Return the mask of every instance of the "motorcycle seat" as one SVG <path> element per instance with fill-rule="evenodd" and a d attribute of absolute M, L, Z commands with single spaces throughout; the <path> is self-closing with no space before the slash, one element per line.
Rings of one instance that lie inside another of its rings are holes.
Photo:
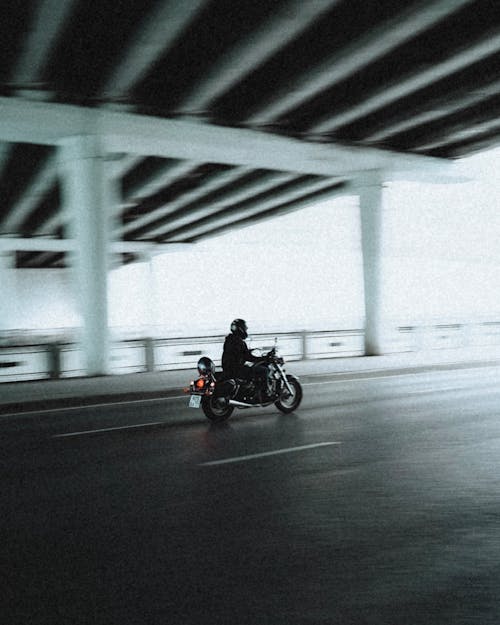
<path fill-rule="evenodd" d="M 215 378 L 217 382 L 230 381 L 241 385 L 249 382 L 249 379 L 237 378 L 226 373 L 222 370 L 220 371 L 216 371 L 215 374 Z"/>
<path fill-rule="evenodd" d="M 231 376 L 227 374 L 222 370 L 215 372 L 215 377 L 216 381 L 225 381 L 234 379 L 233 376 Z"/>

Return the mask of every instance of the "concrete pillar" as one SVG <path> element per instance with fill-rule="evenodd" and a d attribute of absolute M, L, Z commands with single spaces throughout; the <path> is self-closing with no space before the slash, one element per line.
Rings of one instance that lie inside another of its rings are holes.
<path fill-rule="evenodd" d="M 154 341 L 154 327 L 157 321 L 157 307 L 156 284 L 154 269 L 153 253 L 141 253 L 139 258 L 144 267 L 145 272 L 144 279 L 144 289 L 143 298 L 144 302 L 143 317 L 144 324 L 147 335 L 144 345 L 145 351 L 145 360 L 146 370 L 150 372 L 155 370 Z"/>
<path fill-rule="evenodd" d="M 104 163 L 106 179 L 106 191 L 109 220 L 108 222 L 109 232 L 108 240 L 112 242 L 117 241 L 121 223 L 120 210 L 122 197 L 121 192 L 121 180 L 114 174 L 116 163 L 113 159 L 108 160 L 106 159 Z M 108 255 L 108 265 L 109 271 L 119 268 L 122 264 L 122 254 L 115 252 Z"/>
<path fill-rule="evenodd" d="M 15 251 L 5 251 L 0 250 L 0 283 L 2 286 L 2 294 L 0 298 L 0 335 L 5 332 L 16 328 L 18 323 L 17 306 L 17 301 L 18 297 L 17 290 L 16 267 L 16 255 Z"/>
<path fill-rule="evenodd" d="M 108 270 L 110 265 L 109 250 L 111 222 L 113 214 L 111 204 L 114 200 L 110 180 L 106 175 L 104 158 L 100 138 L 94 135 L 69 137 L 60 143 L 60 162 L 62 170 L 63 194 L 69 227 L 69 236 L 75 240 L 76 250 L 71 256 L 83 325 L 81 340 L 88 375 L 104 375 L 110 373 L 109 356 L 108 303 Z"/>
<path fill-rule="evenodd" d="M 382 204 L 382 180 L 380 172 L 366 172 L 363 177 L 356 181 L 357 191 L 359 195 L 363 265 L 365 319 L 365 355 L 379 355 L 383 353 L 383 320 L 381 300 L 381 268 Z"/>
<path fill-rule="evenodd" d="M 151 337 L 154 333 L 154 327 L 157 322 L 158 317 L 157 314 L 157 303 L 156 280 L 154 269 L 153 254 L 143 255 L 143 262 L 145 262 L 146 275 L 145 280 L 146 284 L 145 303 L 146 307 L 144 320 L 148 327 L 148 332 Z"/>

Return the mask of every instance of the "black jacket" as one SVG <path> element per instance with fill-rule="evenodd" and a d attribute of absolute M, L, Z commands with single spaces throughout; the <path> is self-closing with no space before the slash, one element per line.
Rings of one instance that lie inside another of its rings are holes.
<path fill-rule="evenodd" d="M 253 362 L 257 361 L 259 358 L 252 355 L 245 341 L 235 333 L 231 333 L 226 336 L 224 344 L 222 359 L 222 366 L 225 373 L 232 374 L 237 372 L 238 368 L 248 361 Z"/>

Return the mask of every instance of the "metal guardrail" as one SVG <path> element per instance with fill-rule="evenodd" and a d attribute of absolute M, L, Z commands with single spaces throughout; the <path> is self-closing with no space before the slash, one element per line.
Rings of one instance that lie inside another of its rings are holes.
<path fill-rule="evenodd" d="M 118 374 L 193 368 L 201 355 L 207 355 L 219 366 L 224 336 L 215 336 L 185 337 L 157 339 L 147 338 L 120 341 L 113 344 L 111 350 L 111 373 Z M 70 342 L 49 342 L 44 344 L 22 345 L 12 345 L 0 347 L 0 382 L 75 377 L 85 376 L 83 353 L 78 344 Z M 401 326 L 395 329 L 394 335 L 387 345 L 387 353 L 414 351 L 425 349 L 448 349 L 500 344 L 500 322 L 491 321 L 483 323 L 467 324 L 450 323 L 427 326 Z M 252 348 L 270 349 L 277 337 L 280 353 L 289 361 L 297 360 L 357 356 L 362 355 L 364 350 L 363 331 L 358 329 L 277 333 L 252 335 Z"/>

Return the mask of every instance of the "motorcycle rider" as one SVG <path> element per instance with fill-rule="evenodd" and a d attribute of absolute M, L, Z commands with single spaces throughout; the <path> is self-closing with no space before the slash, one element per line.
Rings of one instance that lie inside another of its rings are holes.
<path fill-rule="evenodd" d="M 254 356 L 248 347 L 244 339 L 248 338 L 248 328 L 245 320 L 238 318 L 233 320 L 230 327 L 231 333 L 226 336 L 223 349 L 222 362 L 222 366 L 224 373 L 227 377 L 238 378 L 256 381 L 260 394 L 260 399 L 263 400 L 267 390 L 268 368 L 264 365 L 249 366 L 244 363 L 249 362 L 255 362 L 263 359 L 262 357 Z"/>

